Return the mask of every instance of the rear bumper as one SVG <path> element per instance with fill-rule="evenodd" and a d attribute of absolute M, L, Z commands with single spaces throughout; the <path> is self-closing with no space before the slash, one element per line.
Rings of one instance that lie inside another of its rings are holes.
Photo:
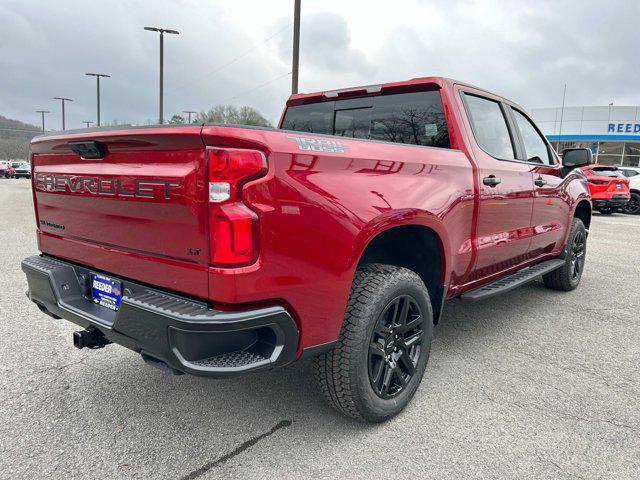
<path fill-rule="evenodd" d="M 621 194 L 617 194 L 609 198 L 604 199 L 600 198 L 592 198 L 592 204 L 595 209 L 602 208 L 619 208 L 625 205 L 630 200 L 630 196 L 625 195 Z"/>
<path fill-rule="evenodd" d="M 94 270 L 46 256 L 31 256 L 22 261 L 22 268 L 26 275 L 29 287 L 28 296 L 45 313 L 68 320 L 83 327 L 97 329 L 109 340 L 140 353 L 146 361 L 168 367 L 174 371 L 212 377 L 227 377 L 284 365 L 294 360 L 299 336 L 297 326 L 288 312 L 283 307 L 270 307 L 240 312 L 227 312 L 211 309 L 204 303 L 112 276 L 121 282 L 123 299 L 117 312 L 96 304 L 89 297 L 89 276 Z"/>

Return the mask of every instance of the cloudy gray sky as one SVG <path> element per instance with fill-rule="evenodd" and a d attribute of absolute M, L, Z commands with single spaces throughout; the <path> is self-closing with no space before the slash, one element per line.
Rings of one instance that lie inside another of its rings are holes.
<path fill-rule="evenodd" d="M 89 71 L 107 72 L 113 76 L 102 83 L 102 122 L 143 123 L 157 118 L 158 35 L 142 30 L 146 24 L 178 29 L 181 35 L 167 37 L 165 44 L 165 116 L 184 110 L 203 110 L 221 102 L 255 106 L 275 123 L 289 92 L 293 0 L 0 0 L 0 114 L 38 125 L 38 109 L 52 110 L 47 127 L 60 128 L 60 106 L 52 97 L 63 96 L 75 99 L 67 108 L 67 128 L 81 128 L 83 120 L 95 120 L 95 81 L 83 75 Z M 638 26 L 640 2 L 633 0 L 563 0 L 547 1 L 509 0 L 303 0 L 300 91 L 314 91 L 433 75 L 457 78 L 500 93 L 530 108 L 560 105 L 564 82 L 568 84 L 567 105 L 640 105 L 640 74 Z"/>

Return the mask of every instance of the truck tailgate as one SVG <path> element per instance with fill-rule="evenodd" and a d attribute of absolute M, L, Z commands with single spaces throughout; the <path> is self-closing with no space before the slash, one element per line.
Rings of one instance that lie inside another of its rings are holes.
<path fill-rule="evenodd" d="M 173 283 L 167 278 L 146 278 L 152 270 L 154 277 L 176 276 L 176 267 L 182 266 L 192 272 L 202 271 L 202 293 L 206 295 L 206 269 L 208 253 L 207 206 L 205 151 L 200 134 L 201 127 L 158 127 L 43 137 L 32 142 L 33 188 L 41 251 L 91 265 L 94 260 L 88 251 L 101 256 L 100 268 L 131 278 L 172 287 Z M 102 158 L 85 158 L 76 152 L 88 145 L 104 152 Z M 156 265 L 144 272 L 136 268 L 135 258 L 157 259 Z"/>

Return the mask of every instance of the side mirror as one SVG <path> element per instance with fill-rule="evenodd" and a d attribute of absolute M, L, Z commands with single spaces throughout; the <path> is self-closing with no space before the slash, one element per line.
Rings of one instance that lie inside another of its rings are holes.
<path fill-rule="evenodd" d="M 564 149 L 562 157 L 562 163 L 563 167 L 572 169 L 577 168 L 583 167 L 589 165 L 593 163 L 592 158 L 592 153 L 590 149 L 586 148 L 573 148 L 569 149 Z"/>

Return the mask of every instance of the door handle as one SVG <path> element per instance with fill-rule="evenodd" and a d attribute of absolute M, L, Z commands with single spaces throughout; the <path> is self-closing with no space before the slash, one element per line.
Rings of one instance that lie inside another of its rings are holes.
<path fill-rule="evenodd" d="M 534 184 L 539 187 L 543 187 L 547 182 L 543 178 L 539 177 L 540 178 L 535 179 Z"/>
<path fill-rule="evenodd" d="M 501 179 L 492 175 L 483 178 L 483 184 L 487 186 L 494 187 L 501 183 Z"/>

